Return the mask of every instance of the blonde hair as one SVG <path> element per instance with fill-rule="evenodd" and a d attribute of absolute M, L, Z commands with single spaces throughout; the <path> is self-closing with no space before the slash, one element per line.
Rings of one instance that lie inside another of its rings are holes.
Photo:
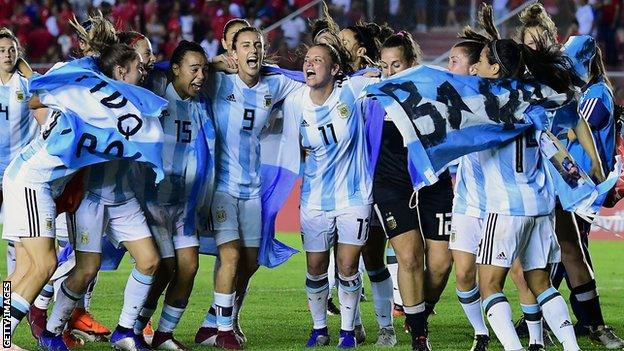
<path fill-rule="evenodd" d="M 115 28 L 112 23 L 103 17 L 102 13 L 98 11 L 99 12 L 91 16 L 84 23 L 88 23 L 88 29 L 83 24 L 79 23 L 75 16 L 69 22 L 71 26 L 75 29 L 80 40 L 82 40 L 97 57 L 105 48 L 117 43 L 118 43 L 118 39 Z"/>

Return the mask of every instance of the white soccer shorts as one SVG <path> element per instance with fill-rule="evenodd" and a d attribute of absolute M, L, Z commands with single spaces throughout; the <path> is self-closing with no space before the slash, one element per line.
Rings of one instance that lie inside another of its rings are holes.
<path fill-rule="evenodd" d="M 515 258 L 519 257 L 524 271 L 544 268 L 549 264 L 560 262 L 561 256 L 560 249 L 554 230 L 554 214 L 542 216 L 512 216 L 489 213 L 483 221 L 483 237 L 479 246 L 479 251 L 477 257 L 477 264 L 482 264 L 510 268 Z"/>
<path fill-rule="evenodd" d="M 50 187 L 46 184 L 30 184 L 12 180 L 5 176 L 3 193 L 4 201 L 4 220 L 2 238 L 11 241 L 20 242 L 20 238 L 32 238 L 41 237 L 54 238 L 56 230 L 55 226 L 56 210 L 56 205 Z"/>
<path fill-rule="evenodd" d="M 199 241 L 196 233 L 189 235 L 184 235 L 184 225 L 186 216 L 184 204 L 168 205 L 163 205 L 152 202 L 146 204 L 147 211 L 146 215 L 147 221 L 162 258 L 170 258 L 175 257 L 175 250 L 190 247 L 199 247 Z"/>
<path fill-rule="evenodd" d="M 329 250 L 333 245 L 337 236 L 337 243 L 363 246 L 367 240 L 369 228 L 371 212 L 371 205 L 353 206 L 344 209 L 331 211 L 325 211 L 301 207 L 300 212 L 301 229 L 303 244 L 303 249 L 307 252 L 324 252 Z"/>
<path fill-rule="evenodd" d="M 239 239 L 243 247 L 259 247 L 261 239 L 261 213 L 262 207 L 260 198 L 246 199 L 236 198 L 224 192 L 217 191 L 214 195 L 211 211 L 211 219 L 214 230 L 214 235 L 217 246 Z"/>
<path fill-rule="evenodd" d="M 479 246 L 482 236 L 482 227 L 483 219 L 463 214 L 452 213 L 451 230 L 449 244 L 449 249 L 466 252 L 472 254 L 477 255 Z"/>
<path fill-rule="evenodd" d="M 105 233 L 116 248 L 121 247 L 121 243 L 128 241 L 135 241 L 152 236 L 143 212 L 137 200 L 133 198 L 123 204 L 109 205 L 97 202 L 85 197 L 79 207 L 75 214 L 75 223 L 74 228 L 69 224 L 70 237 L 77 251 L 88 252 L 101 253 L 102 247 L 102 237 Z"/>

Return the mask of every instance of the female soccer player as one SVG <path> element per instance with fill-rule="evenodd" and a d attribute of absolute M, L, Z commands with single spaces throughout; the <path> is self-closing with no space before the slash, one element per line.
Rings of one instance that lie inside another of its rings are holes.
<path fill-rule="evenodd" d="M 624 348 L 624 341 L 615 334 L 612 327 L 605 325 L 588 247 L 589 224 L 580 218 L 562 210 L 558 205 L 556 211 L 556 233 L 562 252 L 562 266 L 557 264 L 553 281 L 554 285 L 558 287 L 564 275 L 571 291 L 570 302 L 573 310 L 578 320 L 576 329 L 579 334 L 589 333 L 590 339 L 608 348 Z M 590 44 L 591 59 L 580 62 L 574 57 L 569 58 L 581 68 L 583 94 L 579 102 L 579 116 L 588 122 L 592 132 L 604 172 L 610 171 L 613 165 L 613 151 L 615 147 L 613 109 L 613 96 L 610 82 L 606 76 L 600 48 Z M 557 41 L 557 27 L 541 4 L 534 4 L 520 14 L 521 25 L 518 29 L 518 37 L 526 45 L 534 47 L 536 41 L 541 40 L 547 45 L 555 45 Z M 568 147 L 573 156 L 589 161 L 588 154 L 579 153 L 581 147 L 575 134 L 570 132 Z M 587 161 L 582 166 L 587 173 L 591 165 Z"/>
<path fill-rule="evenodd" d="M 195 228 L 185 228 L 187 221 L 196 213 L 187 213 L 187 203 L 197 196 L 193 191 L 204 193 L 213 189 L 195 188 L 191 185 L 203 180 L 196 178 L 196 168 L 205 160 L 211 162 L 210 158 L 214 156 L 214 150 L 208 150 L 205 136 L 209 135 L 214 139 L 214 132 L 210 103 L 199 91 L 205 80 L 204 74 L 207 63 L 204 51 L 197 43 L 182 41 L 174 51 L 170 61 L 170 74 L 173 80 L 167 87 L 165 95 L 169 103 L 167 111 L 160 119 L 166 136 L 163 151 L 163 159 L 165 167 L 165 179 L 154 187 L 153 182 L 149 182 L 145 195 L 148 222 L 162 258 L 153 286 L 140 314 L 140 320 L 135 325 L 135 333 L 140 334 L 143 330 L 145 324 L 155 311 L 160 297 L 166 287 L 165 301 L 158 326 L 151 343 L 153 349 L 189 350 L 173 337 L 173 332 L 186 308 L 198 267 L 198 250 L 199 242 Z M 199 143 L 206 145 L 205 151 L 211 154 L 200 154 Z"/>
<path fill-rule="evenodd" d="M 10 164 L 4 178 L 4 182 L 11 185 L 10 199 L 11 208 L 5 219 L 3 238 L 12 240 L 19 239 L 31 259 L 31 267 L 27 275 L 13 285 L 11 316 L 11 333 L 28 310 L 29 306 L 56 268 L 56 253 L 54 247 L 54 220 L 58 206 L 55 202 L 71 175 L 78 170 L 69 168 L 62 163 L 59 158 L 48 153 L 47 145 L 50 129 L 54 128 L 56 118 L 48 118 L 42 134 L 21 151 L 20 156 Z M 135 85 L 141 76 L 139 57 L 131 48 L 115 46 L 107 49 L 105 58 L 98 60 L 99 69 L 114 78 Z M 40 342 L 40 346 L 45 349 L 67 350 L 61 337 L 56 335 L 54 344 Z M 24 218 L 30 218 L 30 221 L 25 222 Z"/>
<path fill-rule="evenodd" d="M 473 153 L 462 157 L 459 162 L 456 175 L 455 183 L 451 233 L 449 245 L 455 265 L 456 287 L 456 294 L 467 317 L 474 330 L 475 338 L 471 351 L 486 351 L 490 342 L 489 333 L 483 317 L 477 277 L 476 257 L 482 232 L 482 221 L 485 214 L 480 201 L 484 192 L 483 185 L 483 172 L 478 161 L 477 153 Z M 476 63 L 485 44 L 482 40 L 470 39 L 463 35 L 463 41 L 453 46 L 449 55 L 449 61 L 447 67 L 450 72 L 463 75 L 474 75 Z"/>
<path fill-rule="evenodd" d="M 234 334 L 232 313 L 237 286 L 243 285 L 236 282 L 248 281 L 258 268 L 257 259 L 261 231 L 260 170 L 260 133 L 267 122 L 274 104 L 282 100 L 302 85 L 281 75 L 262 75 L 260 69 L 264 59 L 264 40 L 260 31 L 252 27 L 244 27 L 234 34 L 232 46 L 232 56 L 237 60 L 238 74 L 217 73 L 209 81 L 218 140 L 216 168 L 216 189 L 211 212 L 215 238 L 218 246 L 220 263 L 216 276 L 214 299 L 216 315 L 217 332 L 207 316 L 205 323 L 196 335 L 196 342 L 201 343 L 216 337 L 217 346 L 232 349 L 241 349 L 241 343 Z"/>
<path fill-rule="evenodd" d="M 579 350 L 573 328 L 570 322 L 566 304 L 556 289 L 552 287 L 549 277 L 549 265 L 559 260 L 559 249 L 554 233 L 554 191 L 550 177 L 545 171 L 538 146 L 541 131 L 530 129 L 513 142 L 502 147 L 478 152 L 479 162 L 483 170 L 486 192 L 485 223 L 477 257 L 480 290 L 486 316 L 505 350 L 521 350 L 522 346 L 511 322 L 511 309 L 502 291 L 504 280 L 515 258 L 520 259 L 528 286 L 535 295 L 545 318 L 565 350 Z M 493 39 L 483 49 L 476 67 L 476 74 L 485 78 L 508 78 L 523 79 L 529 71 L 531 78 L 560 92 L 570 91 L 571 81 L 565 60 L 558 51 L 538 47 L 534 50 L 508 39 Z M 495 33 L 492 37 L 497 38 L 499 34 L 488 19 L 485 23 L 487 33 Z"/>
<path fill-rule="evenodd" d="M 316 44 L 309 49 L 304 60 L 303 70 L 306 81 L 306 87 L 289 96 L 284 103 L 284 123 L 295 125 L 293 129 L 299 133 L 305 156 L 305 167 L 301 193 L 301 220 L 303 247 L 306 252 L 307 266 L 306 288 L 314 326 L 306 346 L 311 347 L 326 345 L 330 342 L 327 327 L 327 297 L 329 290 L 327 274 L 330 247 L 337 241 L 336 247 L 339 278 L 339 297 L 341 305 L 341 328 L 338 348 L 352 348 L 356 346 L 354 318 L 359 304 L 362 282 L 358 267 L 361 248 L 367 239 L 371 207 L 371 176 L 368 171 L 369 156 L 366 147 L 363 116 L 356 113 L 355 99 L 366 85 L 377 80 L 373 78 L 342 76 L 348 72 L 342 62 L 336 48 L 325 44 Z"/>

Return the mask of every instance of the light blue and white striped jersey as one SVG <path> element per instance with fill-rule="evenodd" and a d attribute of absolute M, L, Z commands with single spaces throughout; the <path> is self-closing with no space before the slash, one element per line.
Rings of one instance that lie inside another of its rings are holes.
<path fill-rule="evenodd" d="M 50 155 L 47 149 L 47 142 L 43 136 L 46 130 L 50 129 L 56 121 L 54 117 L 55 111 L 50 110 L 46 122 L 41 128 L 41 132 L 37 134 L 33 140 L 21 150 L 17 156 L 13 159 L 7 168 L 4 175 L 4 179 L 10 179 L 27 185 L 37 189 L 49 185 L 52 191 L 53 197 L 59 196 L 66 184 L 72 177 L 67 177 L 78 171 L 78 168 L 68 168 L 58 156 Z"/>
<path fill-rule="evenodd" d="M 479 162 L 478 153 L 471 153 L 460 158 L 456 173 L 453 206 L 453 213 L 466 215 L 478 218 L 484 218 L 485 214 L 485 183 L 483 171 Z"/>
<path fill-rule="evenodd" d="M 27 105 L 31 96 L 29 92 L 28 80 L 18 73 L 14 73 L 9 81 L 5 84 L 0 84 L 0 178 L 9 164 L 29 142 L 33 140 L 37 133 L 38 129 L 38 125 Z"/>
<path fill-rule="evenodd" d="M 96 202 L 109 205 L 123 204 L 136 196 L 130 185 L 130 169 L 131 161 L 127 160 L 112 160 L 109 162 L 97 164 L 89 167 L 86 184 L 87 197 Z"/>
<path fill-rule="evenodd" d="M 217 71 L 211 83 L 215 88 L 211 93 L 213 98 L 213 109 L 215 117 L 215 128 L 217 132 L 217 140 L 216 190 L 227 193 L 236 198 L 247 199 L 259 197 L 261 181 L 260 176 L 260 133 L 269 122 L 269 116 L 274 105 L 304 85 L 279 74 L 262 75 L 258 83 L 251 88 L 246 85 L 237 74 L 225 74 Z"/>
<path fill-rule="evenodd" d="M 301 190 L 301 206 L 306 208 L 327 211 L 338 210 L 353 206 L 367 205 L 372 203 L 372 174 L 370 174 L 370 157 L 366 141 L 364 120 L 362 114 L 357 112 L 355 101 L 365 86 L 379 80 L 373 78 L 351 77 L 336 82 L 332 93 L 322 106 L 315 105 L 310 98 L 310 90 L 307 86 L 288 97 L 284 104 L 284 119 L 295 118 L 300 124 L 301 143 L 306 153 L 304 174 Z M 299 152 L 294 148 L 292 152 Z"/>
<path fill-rule="evenodd" d="M 178 204 L 185 203 L 189 197 L 192 187 L 195 182 L 194 177 L 196 173 L 197 162 L 195 149 L 196 141 L 199 135 L 199 130 L 206 120 L 211 118 L 208 113 L 209 106 L 207 106 L 206 98 L 200 96 L 183 100 L 175 90 L 172 84 L 168 84 L 164 97 L 168 100 L 168 106 L 160 118 L 165 136 L 162 154 L 165 177 L 156 187 L 155 191 L 147 191 L 146 198 L 151 201 L 156 201 L 161 204 Z"/>
<path fill-rule="evenodd" d="M 477 152 L 478 158 L 482 168 L 484 177 L 485 201 L 485 212 L 516 216 L 538 216 L 550 214 L 554 210 L 555 201 L 554 186 L 552 181 L 548 175 L 537 143 L 542 132 L 531 128 L 514 140 L 500 147 Z"/>

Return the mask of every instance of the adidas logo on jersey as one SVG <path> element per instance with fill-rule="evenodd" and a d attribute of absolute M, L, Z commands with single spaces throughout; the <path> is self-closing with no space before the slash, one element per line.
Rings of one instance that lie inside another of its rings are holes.
<path fill-rule="evenodd" d="M 572 324 L 569 320 L 565 320 L 560 326 L 560 328 L 569 327 L 567 326 L 572 326 Z"/>
<path fill-rule="evenodd" d="M 504 252 L 500 252 L 496 257 L 496 259 L 501 260 L 507 260 L 507 258 Z"/>
<path fill-rule="evenodd" d="M 233 93 L 229 95 L 226 99 L 228 101 L 232 102 L 236 102 L 236 100 L 234 95 Z"/>
<path fill-rule="evenodd" d="M 304 127 L 309 127 L 309 124 L 308 123 L 304 118 L 301 123 L 301 126 Z"/>

